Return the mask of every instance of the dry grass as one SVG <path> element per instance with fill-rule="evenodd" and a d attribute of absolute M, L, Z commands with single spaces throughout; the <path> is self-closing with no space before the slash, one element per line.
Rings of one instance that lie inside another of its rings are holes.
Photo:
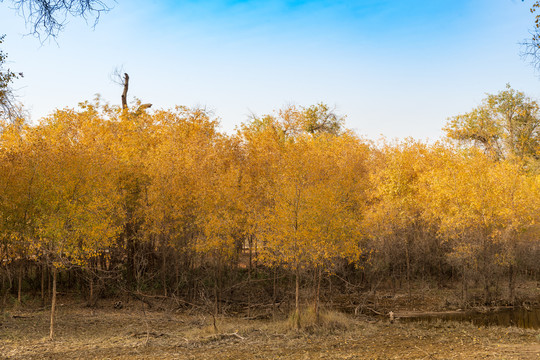
<path fill-rule="evenodd" d="M 358 322 L 352 317 L 336 311 L 328 310 L 320 310 L 318 319 L 313 307 L 309 307 L 300 311 L 300 329 L 296 329 L 295 325 L 297 322 L 296 315 L 293 311 L 288 319 L 288 328 L 298 330 L 312 334 L 323 334 L 347 330 L 353 328 Z"/>
<path fill-rule="evenodd" d="M 299 332 L 292 328 L 287 318 L 277 321 L 250 320 L 237 318 L 217 318 L 218 333 L 214 331 L 212 318 L 204 315 L 188 315 L 172 312 L 147 312 L 145 316 L 135 308 L 116 310 L 109 306 L 94 310 L 77 305 L 60 307 L 58 315 L 58 332 L 56 341 L 47 341 L 48 327 L 48 312 L 42 310 L 38 311 L 18 310 L 3 314 L 0 318 L 0 358 L 17 359 L 213 359 L 399 359 L 540 359 L 540 331 L 496 327 L 478 328 L 468 324 L 438 322 L 427 324 L 390 324 L 384 321 L 370 323 L 336 312 L 322 311 L 319 324 L 315 320 L 314 314 L 308 310 L 302 313 L 303 327 Z"/>

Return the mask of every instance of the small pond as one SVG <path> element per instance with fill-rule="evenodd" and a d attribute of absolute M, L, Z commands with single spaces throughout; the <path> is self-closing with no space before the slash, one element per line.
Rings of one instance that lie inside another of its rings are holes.
<path fill-rule="evenodd" d="M 454 312 L 434 313 L 418 315 L 405 316 L 399 317 L 399 321 L 404 322 L 422 322 L 449 321 L 470 322 L 478 326 L 513 326 L 530 329 L 540 329 L 540 308 L 504 308 L 485 312 L 472 311 L 460 312 Z"/>

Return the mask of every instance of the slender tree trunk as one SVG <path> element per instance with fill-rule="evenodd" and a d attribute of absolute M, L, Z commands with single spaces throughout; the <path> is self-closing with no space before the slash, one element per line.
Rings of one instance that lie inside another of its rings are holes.
<path fill-rule="evenodd" d="M 251 315 L 251 282 L 252 262 L 252 237 L 251 235 L 248 237 L 249 255 L 248 277 L 248 287 L 247 285 L 248 291 L 248 303 L 247 316 L 250 317 Z"/>
<path fill-rule="evenodd" d="M 486 304 L 486 305 L 490 302 L 491 298 L 490 285 L 488 278 L 488 277 L 485 273 L 483 277 L 484 281 L 484 304 Z"/>
<path fill-rule="evenodd" d="M 167 257 L 166 248 L 167 247 L 163 246 L 162 251 L 162 271 L 161 269 L 162 277 L 162 283 L 164 296 L 166 297 L 168 296 L 167 283 L 167 262 L 166 264 Z"/>
<path fill-rule="evenodd" d="M 396 279 L 395 268 L 394 264 L 390 261 L 390 273 L 391 279 L 392 293 L 394 297 L 396 293 Z"/>
<path fill-rule="evenodd" d="M 128 288 L 131 290 L 135 288 L 135 252 L 134 245 L 135 247 L 133 236 L 134 238 L 134 233 L 132 228 L 133 226 L 129 221 L 125 227 L 126 244 L 127 256 L 127 272 L 126 277 Z"/>
<path fill-rule="evenodd" d="M 217 281 L 218 289 L 217 287 L 218 292 L 217 296 L 218 302 L 217 301 L 218 307 L 218 313 L 221 314 L 222 312 L 222 305 L 221 301 L 223 297 L 223 285 L 224 281 L 223 274 L 224 266 L 223 268 L 221 261 L 221 257 L 218 263 L 218 272 Z"/>
<path fill-rule="evenodd" d="M 195 281 L 194 268 L 195 270 L 195 258 L 190 253 L 191 257 L 191 260 L 189 264 L 190 272 L 191 276 L 187 277 L 190 284 L 190 288 L 191 294 L 190 301 L 193 302 L 195 298 L 197 291 L 197 281 Z"/>
<path fill-rule="evenodd" d="M 6 281 L 5 277 L 2 272 L 1 277 L 1 278 L 0 297 L 1 297 L 0 302 L 0 313 L 3 313 L 5 305 L 6 286 Z"/>
<path fill-rule="evenodd" d="M 411 282 L 410 267 L 410 263 L 409 244 L 409 240 L 407 240 L 406 243 L 406 249 L 405 247 L 406 253 L 406 270 L 407 286 L 409 302 L 412 300 L 411 287 Z"/>
<path fill-rule="evenodd" d="M 465 309 L 467 306 L 467 300 L 468 296 L 467 291 L 467 283 L 466 268 L 465 264 L 463 264 L 462 269 L 462 305 Z"/>
<path fill-rule="evenodd" d="M 442 260 L 440 256 L 439 255 L 438 264 L 438 287 L 440 290 L 443 286 L 443 281 L 442 264 Z"/>
<path fill-rule="evenodd" d="M 213 324 L 214 330 L 217 334 L 218 330 L 216 320 L 218 316 L 219 311 L 218 300 L 219 302 L 218 295 L 218 288 L 217 279 L 216 277 L 214 284 L 214 299 Z"/>
<path fill-rule="evenodd" d="M 299 291 L 300 285 L 299 287 L 300 275 L 300 269 L 299 265 L 296 266 L 295 275 L 295 310 L 294 325 L 296 329 L 300 329 L 301 324 L 300 321 L 300 310 L 299 295 Z"/>
<path fill-rule="evenodd" d="M 17 300 L 19 305 L 21 304 L 22 290 L 22 285 L 24 268 L 23 263 L 22 261 L 19 262 L 18 275 L 18 281 L 17 296 Z"/>
<path fill-rule="evenodd" d="M 54 322 L 56 306 L 56 298 L 57 274 L 57 270 L 55 266 L 53 264 L 52 268 L 53 276 L 52 283 L 53 281 L 52 288 L 52 295 L 51 306 L 50 327 L 50 332 L 49 336 L 50 340 L 54 340 Z"/>
<path fill-rule="evenodd" d="M 90 274 L 89 285 L 89 296 L 88 305 L 90 306 L 94 306 L 94 279 L 93 274 Z"/>
<path fill-rule="evenodd" d="M 43 307 L 45 304 L 45 289 L 46 271 L 46 266 L 47 265 L 43 264 L 41 266 L 41 302 Z"/>
<path fill-rule="evenodd" d="M 251 272 L 253 264 L 253 237 L 251 234 L 248 239 L 249 253 L 249 271 Z"/>
<path fill-rule="evenodd" d="M 9 290 L 6 286 L 6 281 L 7 273 L 5 277 L 3 273 L 4 272 L 0 272 L 1 276 L 1 281 L 2 279 L 0 290 L 0 298 L 1 296 L 0 303 L 0 313 L 3 313 L 4 307 L 5 309 L 7 293 Z"/>
<path fill-rule="evenodd" d="M 515 301 L 515 275 L 514 266 L 512 263 L 509 267 L 509 296 L 510 304 L 513 305 L 514 305 Z"/>
<path fill-rule="evenodd" d="M 319 307 L 320 295 L 321 282 L 322 274 L 322 269 L 319 265 L 317 273 L 317 286 L 316 290 L 315 309 L 316 323 L 319 324 L 320 320 L 320 311 Z"/>
<path fill-rule="evenodd" d="M 273 278 L 273 299 L 272 303 L 273 319 L 275 322 L 276 318 L 276 311 L 277 291 L 277 273 L 278 267 L 276 266 L 274 267 Z"/>
<path fill-rule="evenodd" d="M 12 278 L 10 269 L 8 265 L 5 266 L 7 281 L 8 285 L 3 294 L 2 304 L 2 308 L 4 308 L 6 306 L 8 294 L 11 292 L 13 285 L 13 278 Z"/>
<path fill-rule="evenodd" d="M 174 266 L 175 264 L 175 279 L 174 292 L 175 294 L 179 295 L 180 273 L 179 255 L 175 252 L 175 256 L 174 257 L 175 261 Z"/>
<path fill-rule="evenodd" d="M 484 304 L 488 304 L 490 300 L 490 292 L 488 276 L 492 275 L 493 274 L 488 274 L 488 246 L 486 237 L 484 236 L 482 239 L 482 266 L 481 268 L 482 272 L 482 276 L 484 288 Z"/>

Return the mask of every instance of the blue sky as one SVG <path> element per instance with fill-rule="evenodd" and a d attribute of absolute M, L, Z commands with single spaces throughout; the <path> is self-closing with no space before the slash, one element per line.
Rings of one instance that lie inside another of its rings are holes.
<path fill-rule="evenodd" d="M 20 99 L 30 111 L 34 121 L 60 107 L 74 107 L 80 101 L 93 99 L 97 93 L 113 105 L 120 102 L 120 87 L 110 81 L 109 76 L 115 67 L 123 66 L 131 78 L 129 98 L 137 97 L 158 107 L 168 108 L 175 105 L 206 106 L 221 118 L 222 129 L 231 132 L 252 113 L 262 115 L 289 104 L 306 105 L 325 102 L 347 117 L 347 126 L 369 138 L 376 139 L 381 135 L 392 138 L 438 139 L 448 117 L 469 111 L 483 99 L 486 93 L 495 93 L 504 89 L 506 82 L 534 98 L 540 98 L 540 78 L 520 56 L 520 45 L 533 24 L 533 15 L 528 11 L 533 1 L 505 0 L 466 0 L 266 1 L 243 0 L 181 1 L 118 0 L 111 11 L 103 15 L 94 29 L 80 19 L 72 19 L 55 42 L 42 44 L 27 33 L 23 19 L 10 9 L 11 0 L 4 0 L 0 5 L 0 32 L 7 35 L 3 50 L 8 53 L 12 70 L 24 72 L 25 77 L 15 84 Z"/>

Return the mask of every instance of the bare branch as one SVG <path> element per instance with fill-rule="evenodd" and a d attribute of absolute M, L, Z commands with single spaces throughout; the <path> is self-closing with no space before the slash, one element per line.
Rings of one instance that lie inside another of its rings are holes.
<path fill-rule="evenodd" d="M 124 82 L 123 75 L 125 73 L 124 66 L 118 66 L 113 69 L 113 70 L 109 75 L 110 81 L 115 84 L 120 86 L 124 86 Z"/>
<path fill-rule="evenodd" d="M 23 76 L 23 73 L 15 73 L 8 69 L 4 69 L 4 65 L 7 57 L 5 53 L 0 50 L 0 118 L 5 118 L 12 121 L 23 116 L 21 107 L 16 100 L 11 84 L 15 80 Z M 0 44 L 2 44 L 5 36 L 0 36 Z"/>
<path fill-rule="evenodd" d="M 519 44 L 522 46 L 522 50 L 520 54 L 523 59 L 530 62 L 530 63 L 536 70 L 540 70 L 540 14 L 536 13 L 539 8 L 540 10 L 540 1 L 536 1 L 530 9 L 530 13 L 535 14 L 534 29 L 529 31 L 530 37 Z"/>
<path fill-rule="evenodd" d="M 529 62 L 536 70 L 540 70 L 540 33 L 539 29 L 534 29 L 536 30 L 530 31 L 531 38 L 524 41 L 519 44 L 522 46 L 522 50 L 520 56 L 525 60 Z"/>
<path fill-rule="evenodd" d="M 45 38 L 56 37 L 63 28 L 67 22 L 68 16 L 81 17 L 87 20 L 92 18 L 94 27 L 97 23 L 101 14 L 112 9 L 105 0 L 12 0 L 14 7 L 25 19 L 27 26 L 31 28 L 31 33 L 41 39 L 43 34 Z"/>
<path fill-rule="evenodd" d="M 127 95 L 129 88 L 129 76 L 124 70 L 124 66 L 116 67 L 110 75 L 110 80 L 114 83 L 118 85 L 123 87 L 123 91 L 121 97 L 122 109 L 128 109 L 127 100 Z"/>

